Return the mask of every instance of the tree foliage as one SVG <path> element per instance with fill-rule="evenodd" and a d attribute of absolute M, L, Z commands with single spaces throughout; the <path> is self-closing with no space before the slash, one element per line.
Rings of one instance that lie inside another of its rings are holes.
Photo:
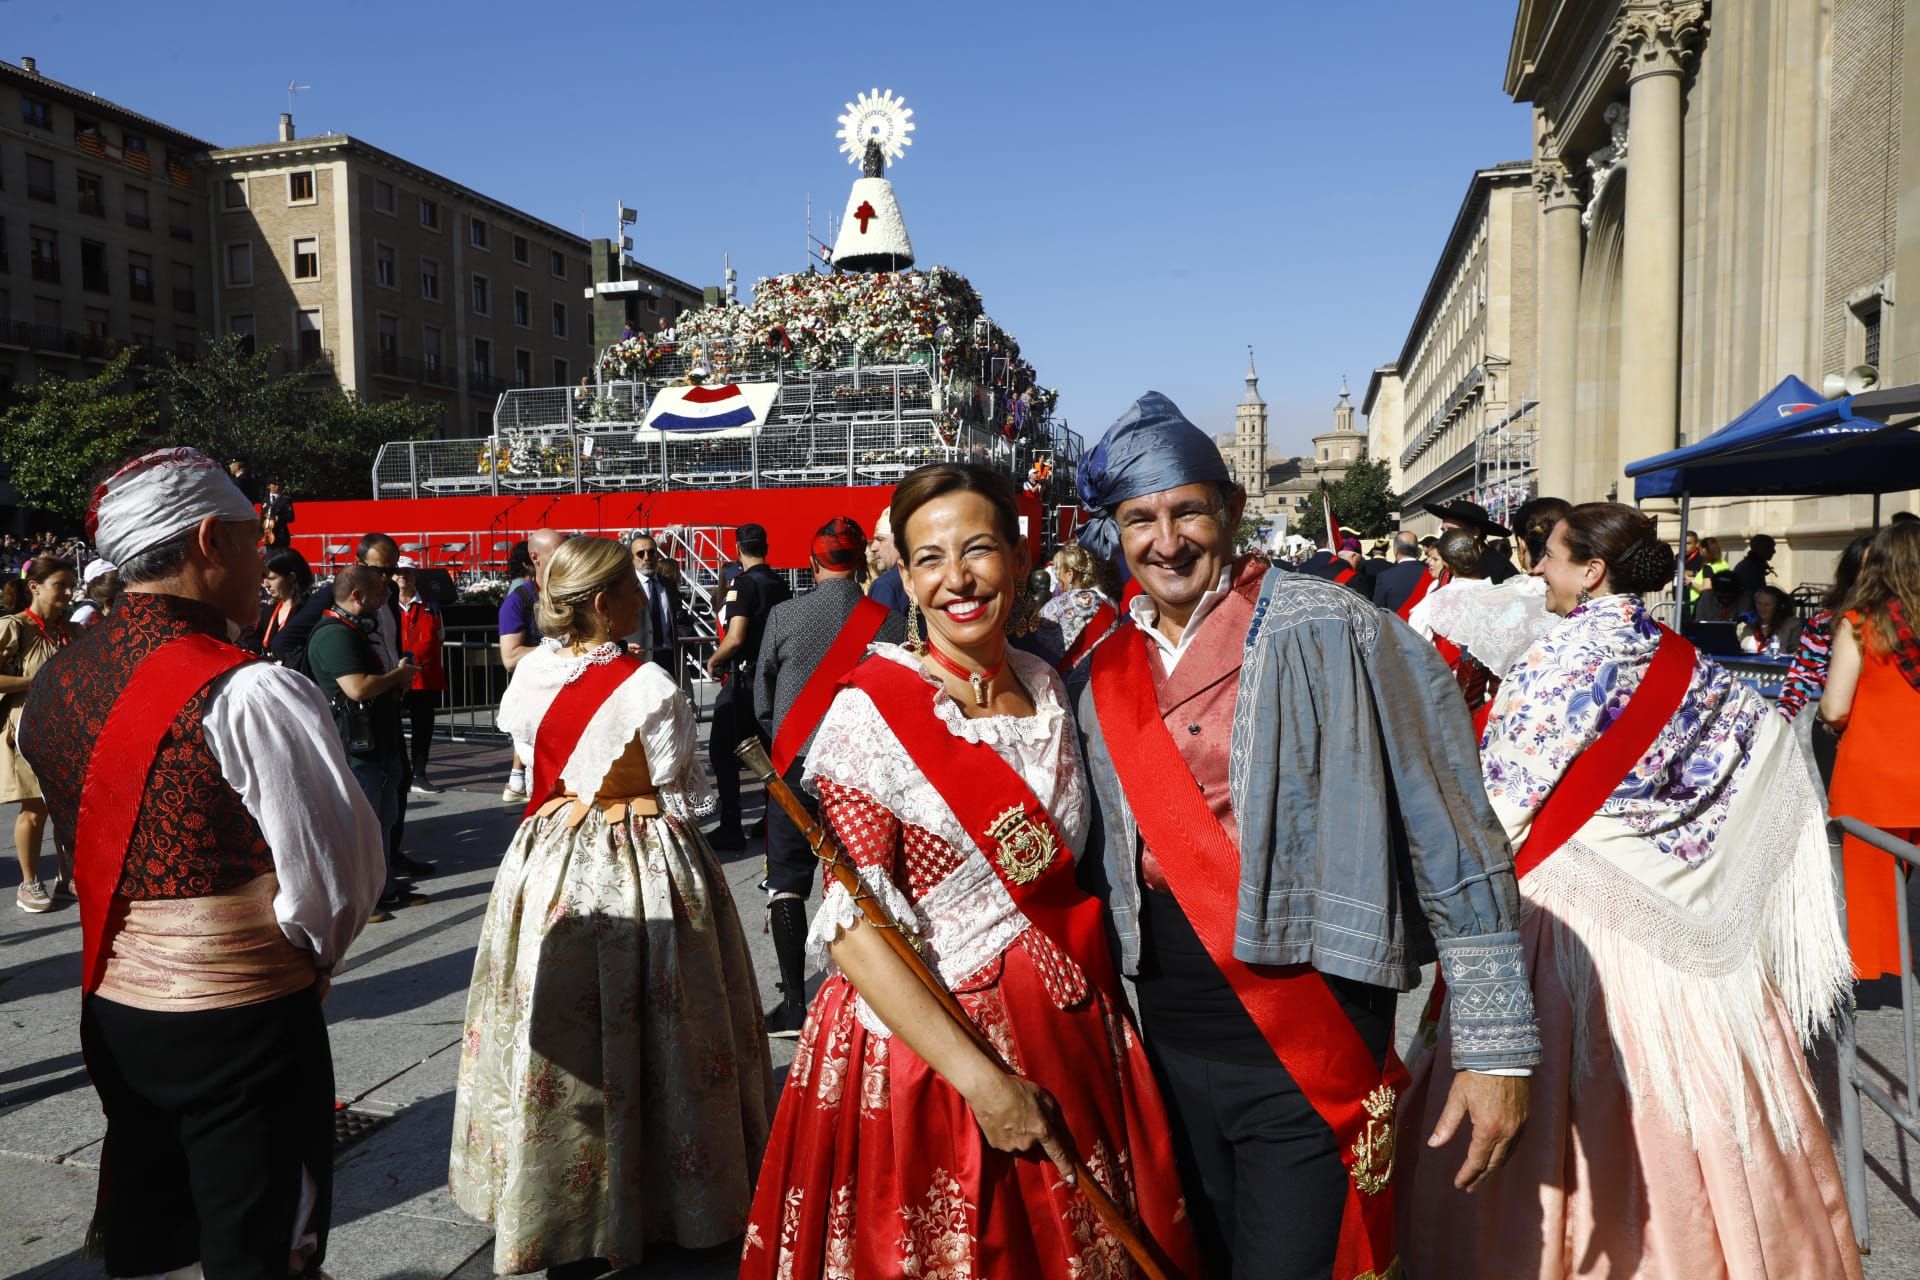
<path fill-rule="evenodd" d="M 20 390 L 20 401 L 0 416 L 0 457 L 5 459 L 23 504 L 72 521 L 85 514 L 92 477 L 101 469 L 130 455 L 153 433 L 161 417 L 154 393 L 128 381 L 135 350 L 128 349 L 115 356 L 97 375 L 80 380 L 44 373 L 36 383 Z"/>
<path fill-rule="evenodd" d="M 1385 536 L 1393 527 L 1391 513 L 1398 509 L 1400 500 L 1390 487 L 1390 470 L 1384 462 L 1372 460 L 1363 454 L 1349 469 L 1337 484 L 1329 486 L 1323 481 L 1309 497 L 1299 516 L 1292 524 L 1289 531 L 1313 540 L 1317 544 L 1324 540 L 1325 528 L 1324 503 L 1330 499 L 1337 523 L 1357 530 L 1362 539 Z"/>

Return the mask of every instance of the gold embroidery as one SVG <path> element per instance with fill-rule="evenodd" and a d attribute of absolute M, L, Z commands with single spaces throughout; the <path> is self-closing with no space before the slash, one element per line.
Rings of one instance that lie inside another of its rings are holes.
<path fill-rule="evenodd" d="M 1393 1115 L 1397 1099 L 1395 1090 L 1383 1083 L 1366 1098 L 1364 1106 L 1369 1118 L 1364 1131 L 1351 1148 L 1353 1159 L 1350 1174 L 1358 1190 L 1365 1195 L 1377 1195 L 1387 1187 L 1392 1175 L 1395 1153 Z"/>
<path fill-rule="evenodd" d="M 1388 1264 L 1384 1270 L 1377 1271 L 1371 1270 L 1355 1275 L 1351 1280 L 1404 1280 L 1405 1273 L 1400 1259 L 1396 1257 Z"/>
<path fill-rule="evenodd" d="M 1050 828 L 1044 822 L 1037 822 L 1020 806 L 1013 806 L 997 817 L 986 832 L 998 844 L 997 861 L 1010 880 L 1017 884 L 1025 884 L 1039 878 L 1051 863 L 1056 853 L 1056 845 Z"/>

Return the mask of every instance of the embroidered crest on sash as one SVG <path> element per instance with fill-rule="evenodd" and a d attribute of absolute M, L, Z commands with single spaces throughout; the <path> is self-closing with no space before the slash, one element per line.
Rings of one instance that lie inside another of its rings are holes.
<path fill-rule="evenodd" d="M 1364 1108 L 1369 1118 L 1363 1132 L 1353 1143 L 1350 1173 L 1357 1189 L 1364 1195 L 1376 1195 L 1387 1187 L 1392 1177 L 1396 1143 L 1393 1120 L 1397 1098 L 1394 1088 L 1382 1083 L 1365 1099 Z"/>
<path fill-rule="evenodd" d="M 1013 806 L 1001 813 L 988 828 L 987 833 L 998 845 L 996 860 L 1009 879 L 1017 884 L 1026 884 L 1039 878 L 1053 861 L 1057 846 L 1050 828 L 1044 823 L 1036 822 L 1023 806 Z"/>

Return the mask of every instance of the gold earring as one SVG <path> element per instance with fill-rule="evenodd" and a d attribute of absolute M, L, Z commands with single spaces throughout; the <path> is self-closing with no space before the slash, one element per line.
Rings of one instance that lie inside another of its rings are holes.
<path fill-rule="evenodd" d="M 906 639 L 903 647 L 910 653 L 919 654 L 924 652 L 925 644 L 921 630 L 920 611 L 916 600 L 910 597 L 907 612 Z"/>

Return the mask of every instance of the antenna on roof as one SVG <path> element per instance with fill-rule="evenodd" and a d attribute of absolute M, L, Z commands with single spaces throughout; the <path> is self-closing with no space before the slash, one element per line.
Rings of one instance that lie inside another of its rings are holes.
<path fill-rule="evenodd" d="M 313 86 L 299 84 L 291 79 L 287 88 L 288 100 L 288 114 L 292 115 L 294 111 L 294 104 L 295 96 L 298 92 L 311 90 Z"/>

